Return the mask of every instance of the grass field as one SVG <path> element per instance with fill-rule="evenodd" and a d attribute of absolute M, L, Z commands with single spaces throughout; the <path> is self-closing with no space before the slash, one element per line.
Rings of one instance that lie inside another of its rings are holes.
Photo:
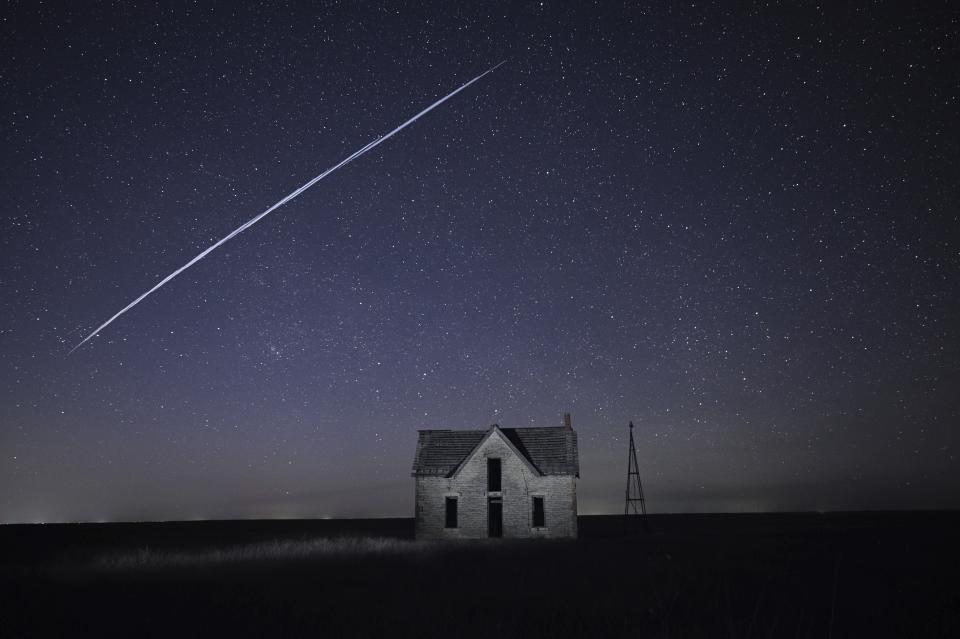
<path fill-rule="evenodd" d="M 412 540 L 412 520 L 260 521 L 0 526 L 0 637 L 104 635 L 144 636 L 501 637 L 960 637 L 960 515 L 954 513 L 777 514 L 779 515 L 663 515 L 650 517 L 650 533 L 625 533 L 620 517 L 580 517 L 580 540 L 425 543 Z"/>

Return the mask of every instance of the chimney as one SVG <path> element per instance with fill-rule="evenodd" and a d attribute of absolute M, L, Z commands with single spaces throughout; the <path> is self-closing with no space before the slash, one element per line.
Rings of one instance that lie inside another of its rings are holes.
<path fill-rule="evenodd" d="M 564 413 L 563 421 L 563 425 L 566 430 L 572 430 L 571 418 L 570 413 Z"/>

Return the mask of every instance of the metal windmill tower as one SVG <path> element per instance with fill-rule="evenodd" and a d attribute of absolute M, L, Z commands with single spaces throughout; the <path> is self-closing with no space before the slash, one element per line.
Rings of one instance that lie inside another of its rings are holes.
<path fill-rule="evenodd" d="M 627 483 L 624 514 L 625 526 L 629 529 L 631 520 L 639 518 L 645 532 L 647 528 L 647 522 L 644 495 L 640 478 L 633 433 L 633 427 L 632 420 L 629 424 L 629 441 L 628 464 Z"/>

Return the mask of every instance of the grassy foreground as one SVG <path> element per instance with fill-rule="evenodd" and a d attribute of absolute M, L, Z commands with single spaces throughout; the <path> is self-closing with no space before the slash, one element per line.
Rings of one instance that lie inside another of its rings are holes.
<path fill-rule="evenodd" d="M 960 637 L 960 516 L 956 513 L 653 516 L 648 534 L 624 533 L 622 517 L 580 517 L 581 538 L 575 541 L 428 543 L 413 541 L 411 520 L 144 523 L 0 527 L 0 635 L 7 637 L 106 635 L 143 636 L 522 637 Z"/>

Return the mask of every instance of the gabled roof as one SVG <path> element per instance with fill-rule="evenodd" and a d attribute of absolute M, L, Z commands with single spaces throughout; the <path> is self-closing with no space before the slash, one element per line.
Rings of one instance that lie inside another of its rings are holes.
<path fill-rule="evenodd" d="M 490 429 L 458 431 L 452 430 L 420 430 L 412 475 L 417 476 L 452 476 L 482 442 L 496 429 L 536 471 L 544 475 L 574 475 L 579 477 L 579 467 L 576 432 L 563 427 L 501 428 L 494 424 Z"/>
<path fill-rule="evenodd" d="M 520 458 L 529 469 L 538 476 L 543 475 L 532 463 L 525 453 L 522 453 L 495 423 L 484 435 L 474 448 L 457 466 L 449 476 L 456 476 L 471 457 L 472 457 L 475 451 L 483 446 L 486 441 L 496 433 L 501 437 L 511 451 Z"/>

